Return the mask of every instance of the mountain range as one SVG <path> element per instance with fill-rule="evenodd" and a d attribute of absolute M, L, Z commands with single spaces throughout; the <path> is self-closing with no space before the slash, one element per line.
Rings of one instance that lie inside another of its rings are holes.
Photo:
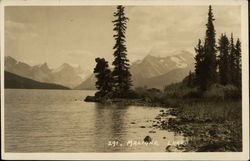
<path fill-rule="evenodd" d="M 134 87 L 143 87 L 163 89 L 167 85 L 174 83 L 179 82 L 188 75 L 189 71 L 194 71 L 194 58 L 193 54 L 187 51 L 181 51 L 173 55 L 164 57 L 148 55 L 141 60 L 136 61 L 132 63 L 130 67 L 130 71 L 132 75 L 132 79 Z M 92 74 L 88 71 L 84 71 L 80 66 L 74 67 L 72 65 L 65 63 L 58 67 L 54 69 L 50 69 L 46 63 L 41 64 L 39 65 L 31 66 L 23 62 L 18 61 L 8 55 L 5 59 L 5 71 L 9 72 L 16 75 L 29 79 L 40 82 L 48 83 L 57 84 L 73 89 L 84 90 L 90 90 L 95 89 L 95 85 L 96 79 L 94 74 Z"/>
<path fill-rule="evenodd" d="M 80 66 L 76 67 L 74 67 L 66 63 L 63 64 L 59 67 L 55 69 L 50 69 L 47 64 L 47 63 L 42 64 L 33 66 L 31 66 L 23 62 L 18 61 L 10 56 L 6 56 L 8 57 L 5 57 L 5 71 L 27 78 L 37 81 L 42 82 L 59 84 L 68 87 L 73 88 L 81 83 L 84 79 L 90 75 L 90 72 L 86 71 L 83 70 Z"/>
<path fill-rule="evenodd" d="M 137 62 L 132 63 L 130 69 L 132 76 L 133 83 L 134 87 L 141 87 L 146 86 L 149 88 L 156 88 L 161 89 L 165 87 L 167 85 L 178 82 L 185 78 L 188 75 L 189 71 L 193 71 L 194 69 L 194 58 L 193 54 L 187 51 L 180 51 L 180 52 L 175 54 L 175 55 L 163 57 L 159 57 L 150 55 L 147 55 L 144 59 L 136 61 Z M 92 75 L 75 88 L 76 89 L 95 89 L 95 85 L 96 79 L 93 73 Z"/>

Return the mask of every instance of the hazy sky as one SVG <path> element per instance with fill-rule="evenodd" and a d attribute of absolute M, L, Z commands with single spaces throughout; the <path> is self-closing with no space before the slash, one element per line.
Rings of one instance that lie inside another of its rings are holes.
<path fill-rule="evenodd" d="M 85 6 L 80 7 L 5 7 L 5 55 L 11 56 L 19 60 L 33 65 L 47 62 L 50 68 L 57 67 L 65 62 L 74 65 L 79 64 L 85 68 L 93 68 L 95 57 L 105 57 L 111 64 L 113 57 L 113 48 L 114 43 L 113 34 L 113 25 L 111 21 L 114 20 L 113 13 L 117 8 L 114 6 Z M 126 6 L 125 9 L 126 16 L 130 18 L 126 34 L 127 40 L 128 57 L 132 62 L 142 58 L 148 54 L 159 56 L 166 56 L 181 50 L 187 50 L 194 53 L 193 49 L 197 42 L 198 38 L 204 38 L 206 28 L 207 18 L 208 6 Z M 215 18 L 215 26 L 217 37 L 223 32 L 229 35 L 232 31 L 235 37 L 240 37 L 240 6 L 213 6 L 213 11 Z"/>

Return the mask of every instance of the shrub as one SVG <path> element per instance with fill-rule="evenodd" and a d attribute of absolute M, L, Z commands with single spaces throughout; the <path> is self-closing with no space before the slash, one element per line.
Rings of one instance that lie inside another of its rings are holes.
<path fill-rule="evenodd" d="M 161 101 L 161 97 L 162 93 L 159 89 L 153 88 L 149 89 L 141 87 L 139 87 L 135 89 L 135 94 L 136 92 L 137 97 L 143 99 L 148 102 L 159 102 Z"/>
<path fill-rule="evenodd" d="M 223 90 L 224 92 L 225 98 L 234 99 L 240 99 L 241 97 L 241 90 L 240 89 L 236 87 L 231 85 L 226 85 L 228 86 L 225 86 Z"/>
<path fill-rule="evenodd" d="M 202 93 L 198 91 L 194 91 L 196 90 L 192 91 L 191 91 L 184 95 L 183 98 L 202 98 Z"/>
<path fill-rule="evenodd" d="M 228 85 L 224 86 L 219 84 L 215 84 L 213 85 L 209 88 L 210 89 L 204 92 L 203 97 L 213 99 L 237 99 L 241 98 L 241 90 L 236 87 L 232 85 Z"/>
<path fill-rule="evenodd" d="M 225 97 L 224 93 L 223 86 L 219 84 L 213 84 L 208 90 L 203 93 L 203 97 L 213 99 L 224 99 Z"/>
<path fill-rule="evenodd" d="M 113 91 L 105 95 L 106 98 L 123 98 L 130 99 L 134 99 L 139 97 L 137 93 L 135 91 L 131 90 L 127 91 L 126 93 L 124 92 L 119 92 Z"/>

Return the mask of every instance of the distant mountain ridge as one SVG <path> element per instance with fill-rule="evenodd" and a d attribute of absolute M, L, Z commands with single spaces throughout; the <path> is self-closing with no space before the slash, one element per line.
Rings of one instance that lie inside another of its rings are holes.
<path fill-rule="evenodd" d="M 52 83 L 59 84 L 72 88 L 80 84 L 84 79 L 86 77 L 89 75 L 89 72 L 84 71 L 80 66 L 76 67 L 74 67 L 66 63 L 63 64 L 59 67 L 55 69 L 50 69 L 47 64 L 48 63 L 44 63 L 39 65 L 31 66 L 23 62 L 18 61 L 10 56 L 6 56 L 5 59 L 5 70 L 14 74 L 34 80 L 41 82 Z"/>
<path fill-rule="evenodd" d="M 83 79 L 80 77 L 78 72 L 77 69 L 66 63 L 63 63 L 59 68 L 52 70 L 52 73 L 54 81 L 53 82 L 55 83 L 70 86 L 68 87 L 73 88 L 77 85 L 82 82 Z"/>
<path fill-rule="evenodd" d="M 90 78 L 88 78 L 80 84 L 73 89 L 82 90 L 84 90 L 82 89 L 87 90 L 92 90 L 96 89 L 95 86 L 96 79 L 94 74 L 93 74 L 88 77 Z"/>
<path fill-rule="evenodd" d="M 139 87 L 146 86 L 149 88 L 157 88 L 161 89 L 165 87 L 167 85 L 178 82 L 185 78 L 188 74 L 190 70 L 193 71 L 194 69 L 194 57 L 192 53 L 182 50 L 184 51 L 181 51 L 177 54 L 169 56 L 164 57 L 160 57 L 149 55 L 147 55 L 144 59 L 140 60 L 137 61 L 131 64 L 131 66 L 130 70 L 132 75 L 132 79 L 134 87 Z M 91 76 L 75 88 L 78 89 L 95 89 L 95 83 L 96 79 L 93 73 Z"/>
<path fill-rule="evenodd" d="M 14 74 L 7 71 L 5 71 L 4 74 L 4 87 L 6 88 L 23 89 L 63 89 L 65 90 L 70 88 L 66 87 L 57 84 L 45 83 L 40 82 L 30 79 Z"/>
<path fill-rule="evenodd" d="M 152 77 L 161 75 L 166 73 L 174 69 L 181 68 L 185 68 L 189 66 L 193 63 L 193 55 L 190 53 L 186 51 L 181 51 L 180 53 L 175 55 L 163 57 L 158 57 L 150 55 L 148 55 L 143 59 L 139 61 L 132 63 L 131 67 L 131 71 L 132 75 L 136 75 L 136 76 L 140 75 L 141 77 L 150 78 Z"/>

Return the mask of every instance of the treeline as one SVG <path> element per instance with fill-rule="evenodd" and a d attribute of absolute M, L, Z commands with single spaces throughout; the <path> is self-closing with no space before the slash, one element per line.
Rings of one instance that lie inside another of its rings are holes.
<path fill-rule="evenodd" d="M 126 40 L 125 34 L 127 26 L 128 17 L 126 17 L 124 11 L 124 7 L 120 5 L 118 7 L 117 5 L 117 10 L 114 14 L 115 20 L 111 22 L 113 22 L 114 26 L 113 31 L 114 29 L 115 33 L 113 36 L 115 40 L 115 44 L 113 48 L 114 50 L 114 59 L 113 64 L 114 68 L 112 72 L 110 68 L 109 67 L 108 62 L 103 58 L 96 58 L 95 60 L 97 64 L 96 65 L 94 69 L 94 72 L 97 78 L 96 87 L 98 90 L 95 95 L 95 97 L 100 97 L 109 96 L 115 98 L 122 98 L 131 97 L 132 90 L 131 89 L 132 83 L 131 74 L 129 70 L 129 61 L 127 58 L 127 49 L 125 44 Z"/>
<path fill-rule="evenodd" d="M 204 91 L 208 90 L 212 84 L 231 85 L 241 88 L 241 43 L 238 37 L 236 43 L 234 43 L 233 33 L 231 35 L 230 41 L 226 34 L 221 34 L 217 45 L 216 42 L 216 34 L 213 22 L 215 20 L 214 17 L 211 6 L 209 6 L 207 27 L 204 41 L 198 40 L 198 43 L 195 49 L 196 54 L 195 59 L 196 63 L 195 64 L 195 72 L 193 73 L 190 72 L 188 78 L 188 86 L 193 87 L 198 87 L 199 90 Z"/>

